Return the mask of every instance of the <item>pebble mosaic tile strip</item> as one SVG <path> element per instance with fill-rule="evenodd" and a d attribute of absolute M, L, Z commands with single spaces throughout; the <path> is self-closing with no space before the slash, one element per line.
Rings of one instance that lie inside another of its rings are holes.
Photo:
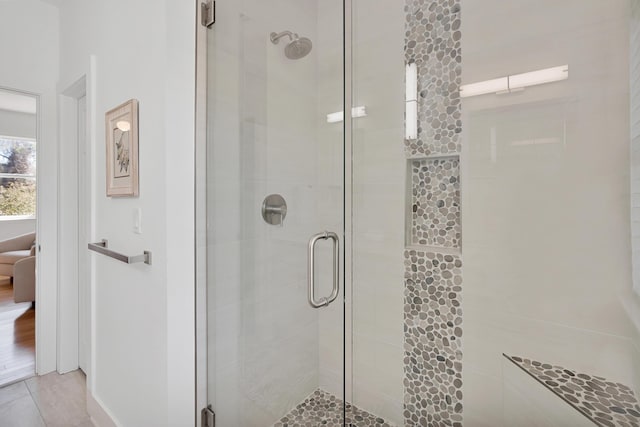
<path fill-rule="evenodd" d="M 460 257 L 449 255 L 413 250 L 405 250 L 404 330 L 404 379 L 405 393 L 404 414 L 405 426 L 445 426 L 462 427 L 462 310 L 461 306 L 462 264 Z"/>
<path fill-rule="evenodd" d="M 461 39 L 460 0 L 405 0 L 405 60 L 407 64 L 415 63 L 418 71 L 418 139 L 405 140 L 405 155 L 411 159 L 412 198 L 407 202 L 411 217 L 409 242 L 413 245 L 459 248 L 461 236 L 460 221 L 459 159 L 418 159 L 435 155 L 456 156 L 461 153 Z M 463 416 L 462 375 L 462 262 L 459 256 L 410 249 L 405 251 L 404 310 L 404 425 L 435 427 L 445 426 L 462 427 Z"/>
<path fill-rule="evenodd" d="M 406 151 L 409 157 L 437 154 L 459 153 L 461 142 L 461 102 L 459 93 L 461 82 L 461 61 L 460 0 L 405 0 L 406 23 L 405 28 L 405 59 L 407 63 L 415 62 L 418 70 L 418 139 L 406 141 Z"/>
<path fill-rule="evenodd" d="M 375 416 L 354 406 L 347 404 L 346 409 L 346 423 L 343 424 L 344 413 L 343 412 L 343 401 L 335 396 L 320 389 L 318 389 L 306 399 L 275 424 L 274 427 L 298 427 L 302 426 L 315 427 L 321 426 L 334 427 L 344 426 L 342 425 L 357 427 L 392 427 L 393 425 L 388 423 L 383 419 Z"/>
<path fill-rule="evenodd" d="M 562 367 L 520 357 L 504 355 L 505 357 L 514 363 L 554 393 L 590 419 L 597 425 L 607 427 L 640 427 L 640 404 L 631 388 L 621 383 L 610 381 L 602 377 L 580 373 Z"/>
<path fill-rule="evenodd" d="M 453 158 L 411 160 L 411 168 L 411 241 L 411 245 L 436 246 L 451 248 L 459 248 L 461 239 L 460 212 L 459 158 Z"/>

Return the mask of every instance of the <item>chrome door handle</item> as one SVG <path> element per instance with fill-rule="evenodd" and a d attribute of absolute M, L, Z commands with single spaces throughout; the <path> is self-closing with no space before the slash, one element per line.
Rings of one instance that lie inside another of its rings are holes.
<path fill-rule="evenodd" d="M 325 231 L 312 236 L 309 241 L 308 250 L 308 303 L 314 308 L 326 307 L 338 297 L 339 289 L 339 239 L 337 233 Z M 333 243 L 333 285 L 331 294 L 327 297 L 322 297 L 318 300 L 315 299 L 315 246 L 318 241 L 327 239 L 332 239 Z"/>

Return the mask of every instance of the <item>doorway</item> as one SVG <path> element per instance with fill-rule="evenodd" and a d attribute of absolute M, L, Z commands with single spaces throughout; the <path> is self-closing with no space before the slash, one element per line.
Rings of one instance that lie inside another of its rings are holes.
<path fill-rule="evenodd" d="M 89 370 L 90 350 L 90 296 L 91 260 L 86 247 L 90 240 L 91 208 L 91 153 L 88 134 L 89 120 L 87 93 L 87 79 L 84 75 L 61 92 L 60 103 L 61 137 L 66 143 L 61 145 L 61 152 L 59 160 L 59 246 L 60 283 L 59 292 L 58 363 L 57 370 L 62 373 L 73 371 L 79 367 L 87 374 Z"/>
<path fill-rule="evenodd" d="M 36 96 L 11 89 L 0 89 L 0 387 L 34 375 L 36 371 L 36 344 L 35 323 L 36 311 L 37 201 L 37 182 L 38 110 L 38 100 Z"/>

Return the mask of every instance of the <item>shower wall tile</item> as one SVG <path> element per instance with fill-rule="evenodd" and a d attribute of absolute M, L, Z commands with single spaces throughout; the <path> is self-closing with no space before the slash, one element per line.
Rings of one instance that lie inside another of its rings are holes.
<path fill-rule="evenodd" d="M 462 299 L 462 261 L 458 256 L 413 250 L 405 250 L 405 297 L 404 312 L 405 334 L 405 396 L 404 417 L 406 426 L 434 426 L 447 425 L 461 427 L 462 423 Z"/>
<path fill-rule="evenodd" d="M 461 144 L 460 136 L 462 127 L 459 90 L 461 82 L 461 61 L 460 0 L 406 0 L 405 10 L 407 15 L 406 24 L 405 54 L 407 63 L 415 62 L 418 70 L 418 133 L 417 140 L 406 140 L 406 151 L 409 157 L 456 153 L 460 152 Z"/>
<path fill-rule="evenodd" d="M 352 0 L 353 105 L 364 105 L 367 109 L 367 116 L 353 120 L 352 159 L 353 186 L 346 191 L 352 190 L 352 312 L 352 403 L 386 420 L 392 425 L 403 426 L 404 379 L 403 278 L 403 253 L 405 246 L 406 156 L 403 140 L 404 90 L 404 54 L 405 20 L 404 3 L 397 0 L 376 0 L 373 8 L 371 0 Z M 325 111 L 339 111 L 343 107 L 338 104 Z"/>
<path fill-rule="evenodd" d="M 404 426 L 462 426 L 462 334 L 462 261 L 460 256 L 447 253 L 460 248 L 461 239 L 460 212 L 460 173 L 459 160 L 462 128 L 460 102 L 461 64 L 460 0 L 405 0 L 405 62 L 418 65 L 418 134 L 416 140 L 405 140 L 405 154 L 408 159 L 408 198 L 405 203 L 408 210 L 407 221 L 408 243 L 413 248 L 405 250 L 404 313 L 404 363 L 405 379 Z M 423 250 L 413 249 L 423 245 Z"/>
<path fill-rule="evenodd" d="M 411 160 L 409 169 L 411 176 L 411 202 L 410 206 L 411 230 L 410 245 L 433 246 L 452 248 L 459 248 L 461 239 L 460 209 L 459 160 L 456 156 L 451 158 Z"/>
<path fill-rule="evenodd" d="M 632 351 L 633 363 L 633 374 L 632 385 L 636 393 L 636 395 L 640 395 L 640 336 L 640 331 L 636 330 L 634 334 L 633 345 L 634 347 Z"/>

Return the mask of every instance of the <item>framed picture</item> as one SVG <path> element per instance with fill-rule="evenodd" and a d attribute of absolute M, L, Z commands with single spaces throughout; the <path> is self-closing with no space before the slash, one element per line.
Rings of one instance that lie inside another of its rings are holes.
<path fill-rule="evenodd" d="M 106 124 L 106 191 L 108 197 L 136 197 L 139 193 L 138 152 L 138 100 L 132 99 L 109 111 L 105 114 Z"/>

